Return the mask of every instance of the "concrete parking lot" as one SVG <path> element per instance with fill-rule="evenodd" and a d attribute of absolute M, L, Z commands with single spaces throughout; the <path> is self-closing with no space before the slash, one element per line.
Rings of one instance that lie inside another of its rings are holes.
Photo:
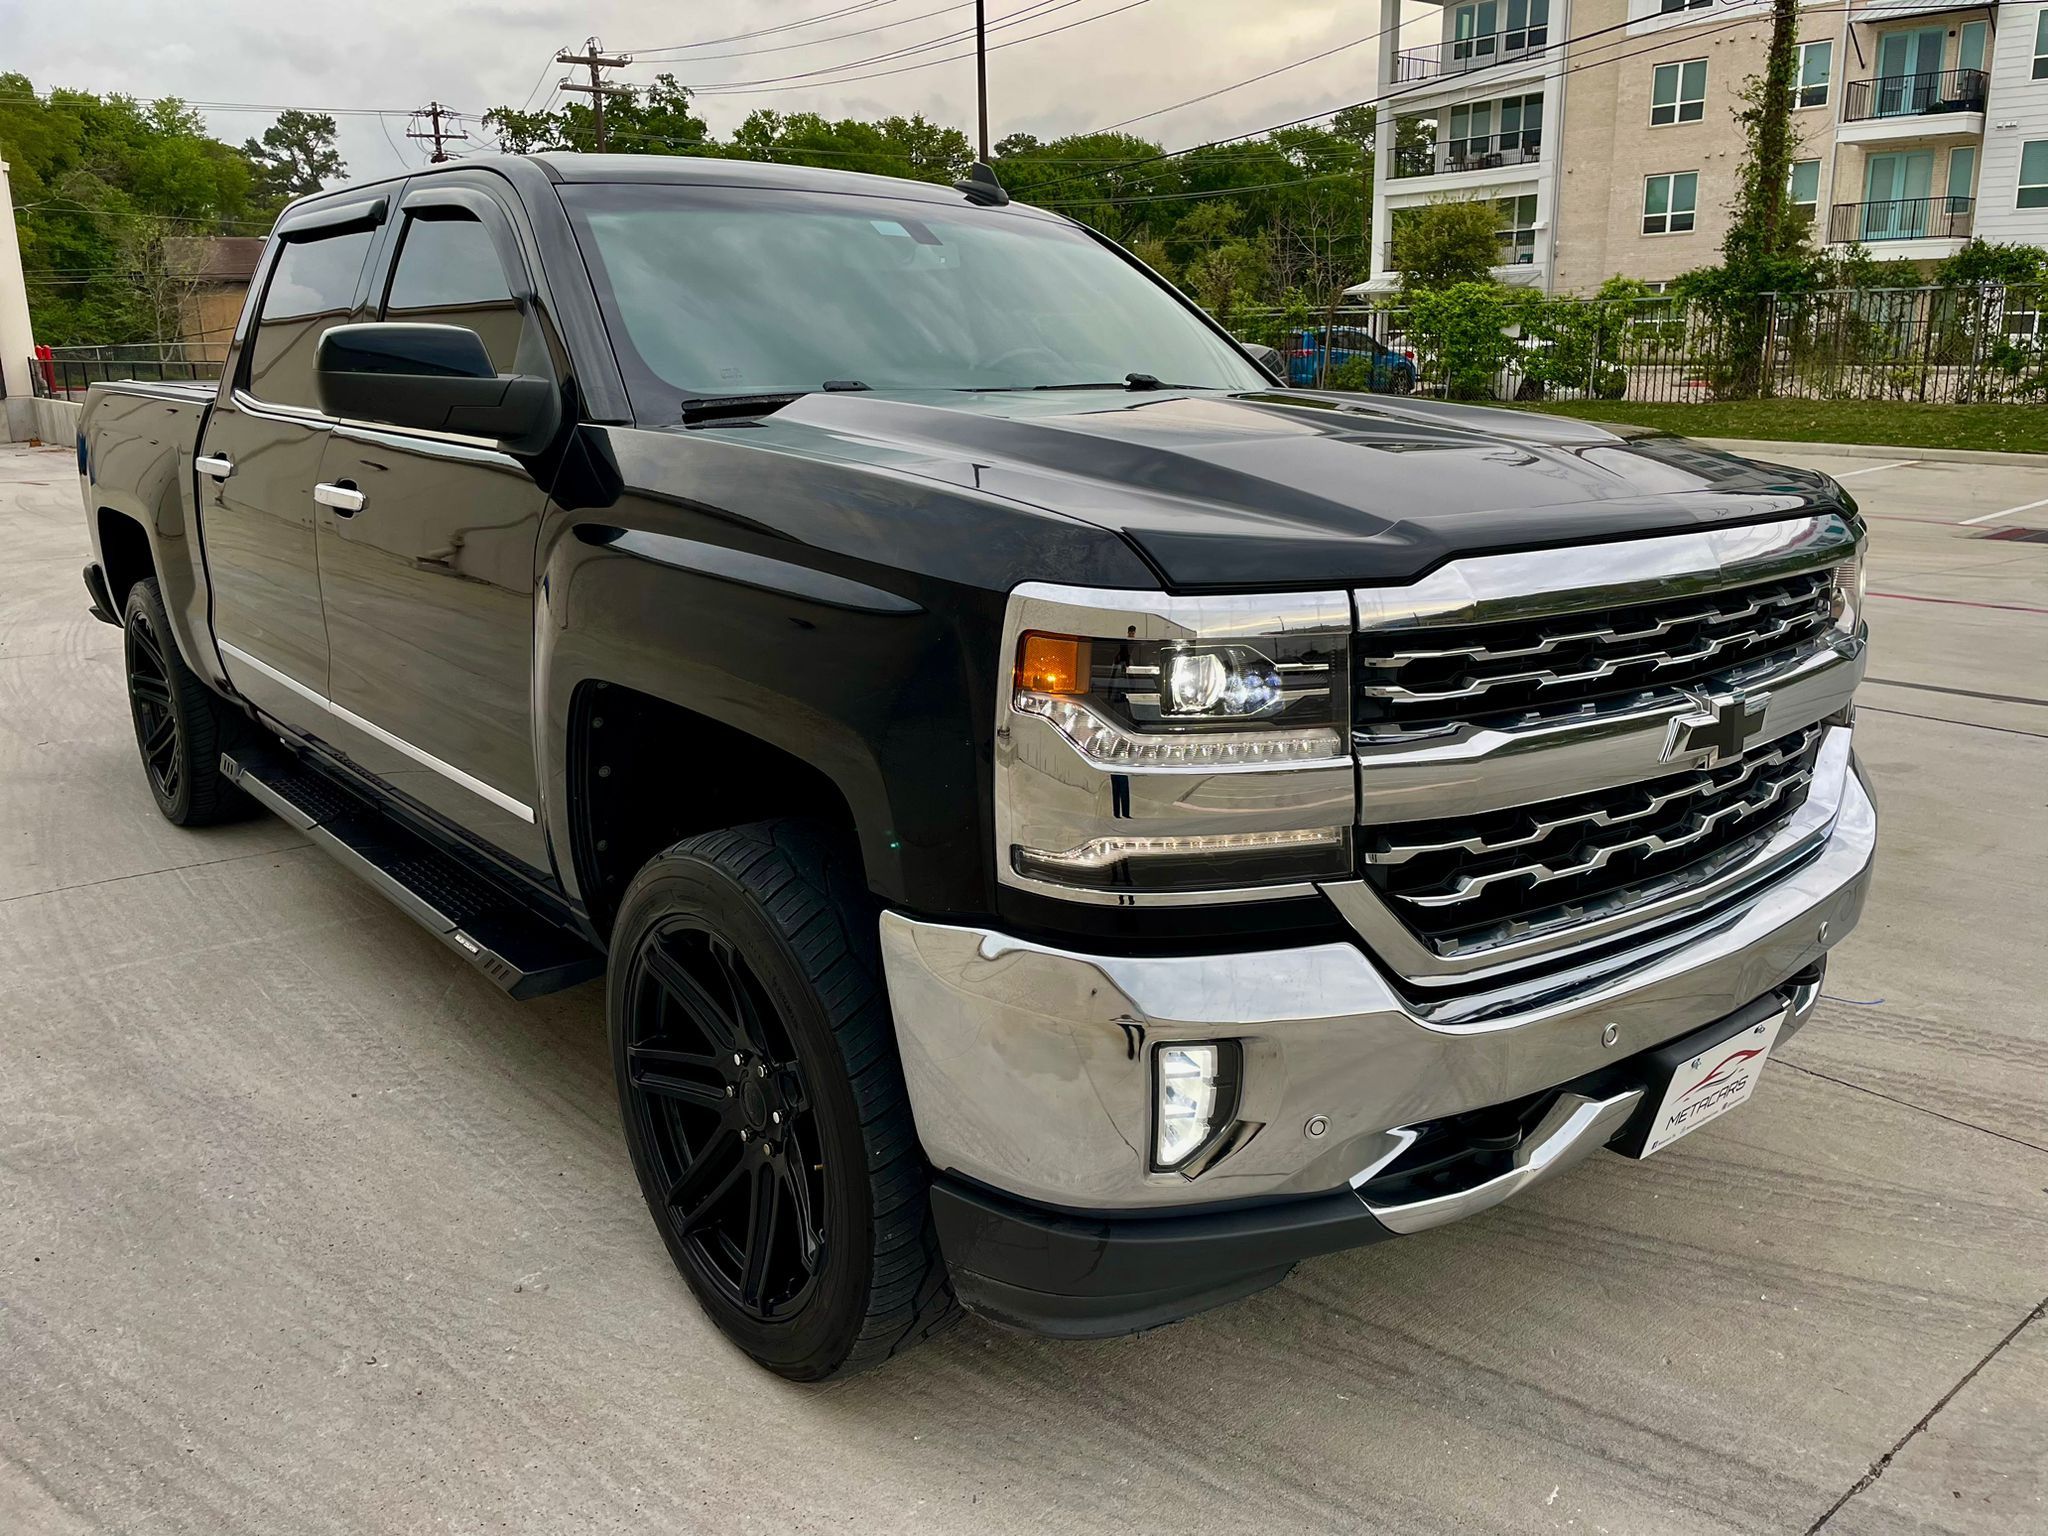
<path fill-rule="evenodd" d="M 971 1321 L 884 1370 L 820 1391 L 782 1385 L 727 1348 L 699 1314 L 646 1218 L 621 1147 L 597 988 L 516 1005 L 276 820 L 189 834 L 160 822 L 138 771 L 120 680 L 120 636 L 85 615 L 85 537 L 70 451 L 0 449 L 0 1532 L 44 1536 L 89 1532 L 1150 1531 L 2009 1533 L 2048 1531 L 2048 532 L 2048 468 L 1797 454 L 1844 477 L 1873 518 L 1875 652 L 1859 735 L 1886 817 L 1881 869 L 1865 923 L 1838 952 L 1818 1018 L 1771 1066 L 1753 1103 L 1642 1165 L 1609 1157 L 1465 1225 L 1311 1263 L 1252 1301 L 1135 1339 L 1089 1345 L 1046 1343 Z"/>

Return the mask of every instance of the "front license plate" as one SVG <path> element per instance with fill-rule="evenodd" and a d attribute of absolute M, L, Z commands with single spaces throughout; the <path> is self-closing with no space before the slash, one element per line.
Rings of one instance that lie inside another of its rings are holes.
<path fill-rule="evenodd" d="M 1785 1017 L 1782 1011 L 1678 1064 L 1638 1157 L 1647 1157 L 1746 1101 L 1753 1092 Z"/>

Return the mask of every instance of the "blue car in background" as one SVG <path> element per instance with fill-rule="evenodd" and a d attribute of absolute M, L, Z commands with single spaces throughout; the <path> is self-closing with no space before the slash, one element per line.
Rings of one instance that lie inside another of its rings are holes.
<path fill-rule="evenodd" d="M 1413 353 L 1392 349 L 1358 328 L 1336 327 L 1325 333 L 1322 328 L 1289 333 L 1284 347 L 1288 382 L 1296 387 L 1328 386 L 1333 375 L 1347 363 L 1360 362 L 1369 365 L 1367 388 L 1374 392 L 1405 394 L 1413 392 L 1419 375 Z"/>

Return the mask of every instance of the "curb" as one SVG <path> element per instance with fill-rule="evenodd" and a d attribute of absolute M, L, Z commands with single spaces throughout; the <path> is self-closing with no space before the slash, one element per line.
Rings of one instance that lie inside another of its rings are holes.
<path fill-rule="evenodd" d="M 1703 437 L 1695 440 L 1709 446 L 1753 456 L 1816 454 L 1862 459 L 1895 460 L 1907 463 L 1950 463 L 2048 469 L 2048 454 L 1874 445 Z"/>

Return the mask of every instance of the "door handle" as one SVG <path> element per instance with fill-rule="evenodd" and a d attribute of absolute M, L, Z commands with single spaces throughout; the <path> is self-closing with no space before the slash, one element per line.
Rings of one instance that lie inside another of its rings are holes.
<path fill-rule="evenodd" d="M 194 464 L 197 472 L 219 480 L 229 477 L 234 471 L 235 466 L 230 458 L 217 455 L 195 457 Z"/>
<path fill-rule="evenodd" d="M 342 483 L 318 483 L 314 488 L 314 498 L 317 503 L 331 508 L 343 516 L 352 516 L 361 511 L 366 503 L 366 495 L 355 487 Z"/>

